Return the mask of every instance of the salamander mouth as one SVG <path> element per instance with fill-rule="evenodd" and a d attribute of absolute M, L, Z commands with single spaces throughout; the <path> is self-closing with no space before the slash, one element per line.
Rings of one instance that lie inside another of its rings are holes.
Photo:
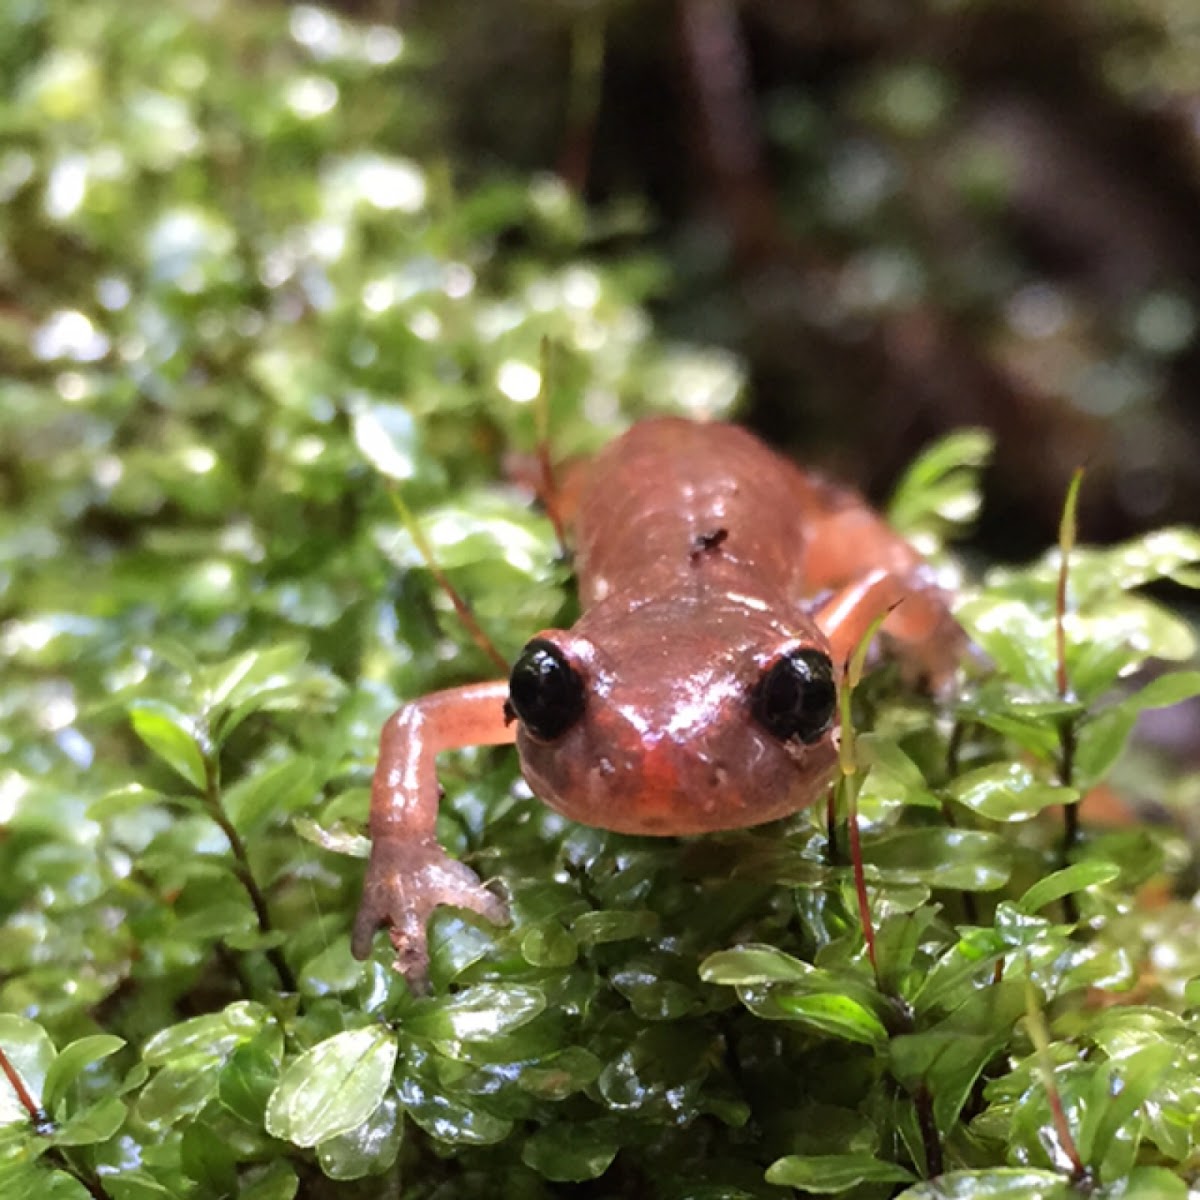
<path fill-rule="evenodd" d="M 569 818 L 619 833 L 652 837 L 684 836 L 751 827 L 782 818 L 808 806 L 823 793 L 823 782 L 831 773 L 836 759 L 831 750 L 799 771 L 791 761 L 778 773 L 773 787 L 759 779 L 748 794 L 736 786 L 727 767 L 706 765 L 697 772 L 694 764 L 668 768 L 658 764 L 648 771 L 632 768 L 620 778 L 593 771 L 588 789 L 568 790 L 573 802 L 562 803 L 547 795 L 546 801 Z M 583 790 L 589 793 L 581 805 L 576 799 Z"/>
<path fill-rule="evenodd" d="M 831 735 L 812 745 L 791 747 L 750 726 L 731 731 L 727 737 L 710 737 L 700 744 L 681 745 L 665 738 L 642 743 L 632 751 L 619 752 L 616 739 L 568 735 L 561 744 L 549 745 L 518 735 L 524 774 L 536 796 L 563 816 L 589 826 L 632 835 L 660 837 L 688 835 L 750 827 L 776 820 L 810 806 L 824 795 L 824 785 L 837 760 Z"/>

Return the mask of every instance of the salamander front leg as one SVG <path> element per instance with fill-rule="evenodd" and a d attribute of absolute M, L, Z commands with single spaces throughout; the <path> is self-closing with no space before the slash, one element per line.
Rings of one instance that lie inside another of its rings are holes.
<path fill-rule="evenodd" d="M 826 601 L 814 615 L 817 623 L 830 639 L 836 664 L 846 663 L 875 620 L 887 613 L 881 631 L 893 642 L 904 672 L 938 692 L 944 691 L 951 682 L 967 644 L 965 635 L 950 613 L 947 594 L 920 575 L 924 567 L 900 575 L 882 567 L 845 586 Z"/>
<path fill-rule="evenodd" d="M 372 787 L 369 827 L 372 844 L 361 902 L 352 932 L 351 949 L 356 958 L 367 958 L 376 930 L 386 927 L 396 953 L 395 965 L 416 992 L 425 989 L 428 963 L 426 923 L 435 906 L 449 905 L 470 909 L 499 924 L 508 921 L 506 904 L 483 886 L 471 868 L 449 857 L 436 840 L 435 829 L 440 792 L 436 774 L 436 757 L 442 751 L 470 746 L 507 744 L 515 741 L 515 727 L 505 719 L 508 681 L 497 681 L 445 690 L 404 705 L 385 724 Z"/>

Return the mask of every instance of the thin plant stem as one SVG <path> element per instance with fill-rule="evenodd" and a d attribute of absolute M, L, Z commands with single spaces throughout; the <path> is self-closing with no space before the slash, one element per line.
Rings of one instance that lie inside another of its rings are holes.
<path fill-rule="evenodd" d="M 952 730 L 947 749 L 947 777 L 950 781 L 958 774 L 961 749 L 967 727 L 965 722 L 957 719 Z M 960 897 L 964 914 L 969 924 L 976 925 L 980 922 L 978 907 L 974 894 L 966 890 L 961 890 Z M 942 811 L 943 817 L 949 827 L 955 828 L 957 824 L 953 810 L 948 799 L 944 797 L 942 801 Z"/>
<path fill-rule="evenodd" d="M 847 812 L 850 858 L 864 942 L 877 986 L 882 990 L 875 943 L 873 922 L 866 885 L 857 807 L 858 786 L 854 728 L 851 716 L 851 700 L 854 689 L 862 677 L 867 652 L 874 637 L 888 614 L 884 612 L 872 623 L 846 665 L 839 701 L 841 738 L 839 749 L 839 767 L 841 774 L 837 789 L 843 802 L 841 807 Z"/>
<path fill-rule="evenodd" d="M 210 816 L 222 831 L 229 843 L 234 859 L 234 873 L 246 892 L 254 909 L 259 930 L 264 935 L 272 934 L 274 929 L 265 895 L 253 875 L 245 843 L 225 812 L 222 802 L 219 776 L 216 764 L 210 759 L 205 759 L 205 804 Z M 277 945 L 265 949 L 266 957 L 271 963 L 284 990 L 290 992 L 298 991 L 297 979 Z"/>
<path fill-rule="evenodd" d="M 839 859 L 839 850 L 837 840 L 837 787 L 829 787 L 826 800 L 827 857 L 831 864 L 836 864 Z"/>
<path fill-rule="evenodd" d="M 110 1195 L 97 1177 L 76 1168 L 62 1151 L 55 1151 L 53 1155 L 61 1169 L 77 1181 L 89 1194 L 95 1200 L 111 1200 Z"/>
<path fill-rule="evenodd" d="M 944 1173 L 944 1160 L 942 1146 L 933 1110 L 933 1098 L 928 1088 L 923 1085 L 918 1088 L 913 1096 L 914 1105 L 926 1159 L 927 1178 L 935 1178 Z"/>
<path fill-rule="evenodd" d="M 847 780 L 847 800 L 849 811 L 848 828 L 851 863 L 862 931 L 868 956 L 877 985 L 882 989 L 876 949 L 873 922 L 866 884 L 858 820 L 856 782 Z"/>
<path fill-rule="evenodd" d="M 1056 655 L 1056 678 L 1058 698 L 1064 702 L 1071 694 L 1067 660 L 1065 623 L 1068 605 L 1068 588 L 1071 553 L 1076 543 L 1078 498 L 1084 472 L 1082 467 L 1075 470 L 1068 488 L 1059 528 L 1059 548 L 1060 556 L 1055 605 Z M 1058 722 L 1060 747 L 1059 768 L 1059 783 L 1065 787 L 1073 786 L 1074 761 L 1076 742 L 1076 720 L 1071 714 L 1065 714 Z M 1060 857 L 1062 866 L 1067 865 L 1070 854 L 1078 842 L 1080 830 L 1079 823 L 1078 800 L 1063 806 L 1064 831 Z M 1078 904 L 1073 894 L 1063 899 L 1064 914 L 1073 923 L 1079 920 Z"/>
<path fill-rule="evenodd" d="M 1077 538 L 1077 512 L 1078 496 L 1083 477 L 1083 467 L 1076 469 L 1069 484 L 1059 528 L 1059 543 L 1060 557 L 1056 596 L 1056 631 L 1057 687 L 1059 699 L 1066 699 L 1070 693 L 1066 653 L 1065 617 L 1067 612 L 1069 560 Z"/>
<path fill-rule="evenodd" d="M 408 532 L 427 569 L 449 599 L 457 615 L 470 637 L 480 649 L 505 676 L 509 673 L 509 663 L 477 621 L 471 608 L 449 579 L 437 562 L 432 548 L 420 524 L 397 490 L 391 489 L 390 493 L 393 504 L 402 523 Z"/>
<path fill-rule="evenodd" d="M 1056 1135 L 1063 1152 L 1072 1166 L 1072 1182 L 1079 1183 L 1089 1178 L 1089 1173 L 1082 1160 L 1072 1133 L 1057 1085 L 1050 1055 L 1051 1047 L 1049 1034 L 1038 1001 L 1037 993 L 1031 980 L 1027 977 L 1025 982 L 1026 996 L 1026 1025 L 1035 1048 L 1037 1066 L 1047 1098 Z"/>
<path fill-rule="evenodd" d="M 846 665 L 839 701 L 841 736 L 839 751 L 840 778 L 834 791 L 847 818 L 850 860 L 864 944 L 877 989 L 892 1003 L 904 1032 L 913 1031 L 913 1011 L 902 996 L 888 992 L 884 985 L 879 964 L 873 920 L 865 876 L 858 808 L 859 777 L 851 709 L 852 692 L 862 677 L 867 652 L 875 635 L 887 616 L 886 612 L 872 623 Z M 933 1111 L 933 1098 L 928 1088 L 923 1084 L 911 1093 L 920 1129 L 928 1176 L 932 1178 L 943 1174 L 944 1160 L 941 1141 Z M 829 816 L 832 835 L 834 809 L 831 804 Z"/>

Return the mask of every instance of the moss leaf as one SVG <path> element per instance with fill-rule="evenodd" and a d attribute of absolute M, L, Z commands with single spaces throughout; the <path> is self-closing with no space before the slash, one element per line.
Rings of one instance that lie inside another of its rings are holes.
<path fill-rule="evenodd" d="M 914 1179 L 912 1171 L 898 1164 L 888 1162 L 870 1154 L 844 1154 L 836 1155 L 802 1156 L 794 1155 L 778 1159 L 767 1169 L 766 1178 L 769 1183 L 799 1189 L 816 1194 L 839 1194 L 865 1183 L 903 1183 Z"/>
<path fill-rule="evenodd" d="M 286 1068 L 268 1102 L 264 1122 L 269 1133 L 303 1147 L 312 1147 L 356 1128 L 368 1119 L 381 1104 L 395 1064 L 398 1047 L 394 1034 L 383 1026 L 373 1026 L 339 1033 L 317 1044 Z"/>

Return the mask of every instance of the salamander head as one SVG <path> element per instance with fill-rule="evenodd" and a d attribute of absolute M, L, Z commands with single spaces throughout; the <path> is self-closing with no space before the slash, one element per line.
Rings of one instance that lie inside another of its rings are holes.
<path fill-rule="evenodd" d="M 789 633 L 770 622 L 723 621 L 719 613 L 703 624 L 649 620 L 644 612 L 617 637 L 593 638 L 580 630 L 543 632 L 526 646 L 511 672 L 508 712 L 518 722 L 517 743 L 525 776 L 537 796 L 564 815 L 592 826 L 637 834 L 678 835 L 752 826 L 795 812 L 818 799 L 835 763 L 836 689 L 827 643 L 813 626 Z"/>

